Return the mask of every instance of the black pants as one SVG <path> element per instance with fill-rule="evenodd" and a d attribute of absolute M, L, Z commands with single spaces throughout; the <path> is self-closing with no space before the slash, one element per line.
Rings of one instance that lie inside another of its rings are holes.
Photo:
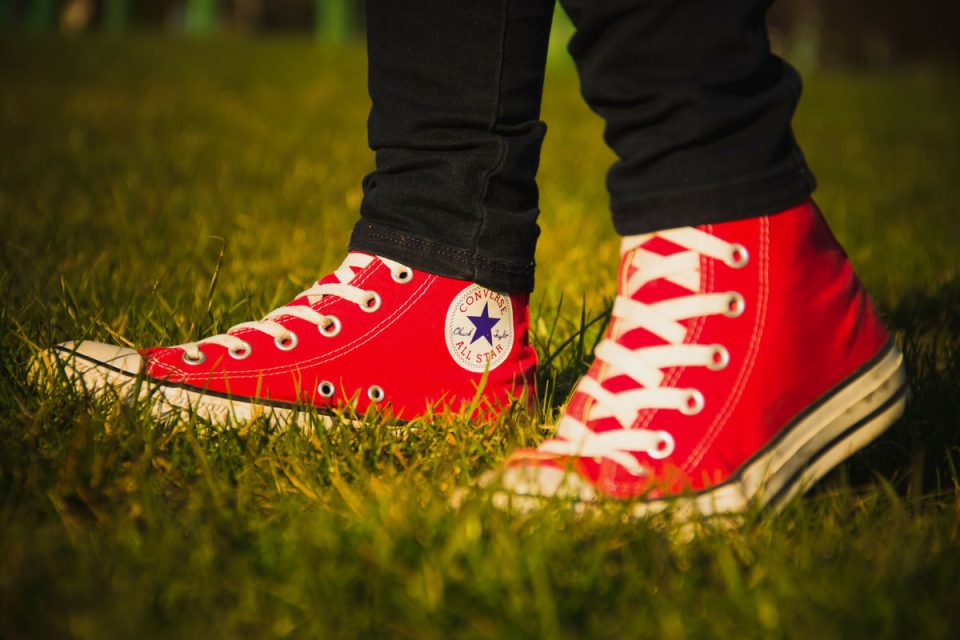
<path fill-rule="evenodd" d="M 354 230 L 350 247 L 396 259 L 419 269 L 476 282 L 500 291 L 530 291 L 533 285 L 538 206 L 535 178 L 546 125 L 539 119 L 547 44 L 554 0 L 366 0 L 370 96 L 369 141 L 376 154 L 376 170 L 365 178 L 361 218 Z M 589 106 L 606 121 L 605 140 L 619 157 L 607 175 L 615 228 L 624 235 L 773 213 L 804 201 L 815 185 L 792 135 L 790 123 L 800 92 L 799 74 L 770 52 L 764 17 L 771 0 L 567 0 L 562 3 L 577 29 L 569 47 L 580 73 L 582 92 Z"/>

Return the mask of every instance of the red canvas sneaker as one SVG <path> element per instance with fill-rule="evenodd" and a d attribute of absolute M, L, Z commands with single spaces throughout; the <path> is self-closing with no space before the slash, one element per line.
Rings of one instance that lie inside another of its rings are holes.
<path fill-rule="evenodd" d="M 507 491 L 497 494 L 527 508 L 547 495 L 589 501 L 606 498 L 637 500 L 638 512 L 656 511 L 671 503 L 706 514 L 743 510 L 751 502 L 761 505 L 791 497 L 879 435 L 902 414 L 907 388 L 902 360 L 844 254 L 814 205 L 806 204 L 774 215 L 727 223 L 669 230 L 623 239 L 619 289 L 606 339 L 596 349 L 596 360 L 575 389 L 554 437 L 533 450 L 518 450 L 508 460 L 499 481 Z"/>
<path fill-rule="evenodd" d="M 147 384 L 141 386 L 156 396 L 156 413 L 190 408 L 211 419 L 248 418 L 266 410 L 285 418 L 298 408 L 311 407 L 322 413 L 350 404 L 361 415 L 374 405 L 402 420 L 418 417 L 430 408 L 459 410 L 475 400 L 482 385 L 478 415 L 488 415 L 520 397 L 532 402 L 536 355 L 528 340 L 529 317 L 528 296 L 498 293 L 472 283 L 422 272 L 384 258 L 356 252 L 350 253 L 339 268 L 260 321 L 243 323 L 230 329 L 227 333 L 172 347 L 136 350 L 93 342 L 65 343 L 53 348 L 64 369 L 88 390 L 129 389 L 141 375 Z"/>

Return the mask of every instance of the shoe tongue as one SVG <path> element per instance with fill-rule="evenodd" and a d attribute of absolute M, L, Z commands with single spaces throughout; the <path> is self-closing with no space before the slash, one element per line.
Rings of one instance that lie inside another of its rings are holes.
<path fill-rule="evenodd" d="M 662 237 L 652 236 L 644 239 L 625 253 L 620 272 L 620 293 L 647 305 L 699 293 L 665 278 L 658 278 L 644 283 L 629 294 L 625 291 L 631 278 L 639 269 L 632 264 L 636 249 L 666 257 L 689 250 Z M 628 375 L 619 372 L 598 360 L 592 366 L 590 375 L 599 380 L 605 389 L 615 394 L 638 388 L 638 383 Z M 584 395 L 577 394 L 571 404 L 571 414 L 584 421 L 589 429 L 599 432 L 624 428 L 618 421 L 613 417 L 594 418 L 590 417 L 590 403 Z M 668 344 L 663 338 L 642 328 L 624 330 L 615 326 L 612 330 L 613 338 L 624 347 L 633 350 L 645 347 Z M 640 407 L 632 424 L 638 428 L 647 428 L 656 417 L 658 409 Z M 677 384 L 674 368 L 663 369 L 665 376 L 660 385 L 671 387 Z M 686 329 L 686 339 L 690 339 L 691 331 L 698 322 L 697 318 L 679 321 Z M 701 292 L 705 286 L 702 279 L 697 277 L 698 288 Z"/>
<path fill-rule="evenodd" d="M 667 300 L 690 295 L 695 292 L 664 278 L 659 278 L 644 283 L 637 289 L 629 294 L 630 298 L 648 305 Z M 618 341 L 628 348 L 634 349 L 646 346 L 660 345 L 665 343 L 662 338 L 641 328 L 636 328 L 620 334 Z M 686 251 L 685 248 L 661 237 L 653 236 L 635 248 L 660 255 L 667 256 Z M 621 291 L 638 270 L 632 263 L 634 252 L 632 250 L 625 255 L 623 268 L 625 272 L 621 271 Z M 695 320 L 679 321 L 689 330 Z"/>
<path fill-rule="evenodd" d="M 317 282 L 320 284 L 329 284 L 338 283 L 339 281 L 334 273 L 329 273 L 321 277 Z"/>
<path fill-rule="evenodd" d="M 646 239 L 641 243 L 637 245 L 634 249 L 641 248 L 649 252 L 665 256 L 672 255 L 686 250 L 685 248 L 663 237 L 654 235 Z"/>
<path fill-rule="evenodd" d="M 630 298 L 649 304 L 676 297 L 691 294 L 688 289 L 662 278 L 658 278 L 644 283 L 636 290 L 629 294 Z M 668 256 L 687 251 L 685 248 L 661 237 L 654 236 L 636 247 L 624 256 L 624 262 L 626 269 L 626 274 L 621 283 L 621 290 L 639 269 L 631 263 L 635 250 L 640 249 L 646 252 L 663 256 Z"/>
<path fill-rule="evenodd" d="M 351 258 L 360 256 L 365 258 L 359 262 L 366 262 L 368 267 L 372 263 L 367 259 L 372 258 L 376 259 L 376 256 L 360 252 L 352 251 L 336 270 L 325 275 L 315 282 L 318 284 L 349 284 L 356 276 L 361 271 L 367 267 L 356 264 L 351 264 Z M 288 306 L 294 306 L 298 305 L 311 306 L 317 302 L 315 300 L 312 305 L 307 296 L 299 296 L 288 304 Z"/>
<path fill-rule="evenodd" d="M 368 265 L 350 264 L 355 261 L 350 259 L 360 257 L 365 258 L 361 262 L 369 262 L 369 258 L 376 260 L 376 256 L 363 252 L 351 251 L 346 258 L 337 269 L 325 275 L 317 281 L 321 284 L 338 284 L 336 283 L 348 284 L 352 281 L 354 277 Z"/>

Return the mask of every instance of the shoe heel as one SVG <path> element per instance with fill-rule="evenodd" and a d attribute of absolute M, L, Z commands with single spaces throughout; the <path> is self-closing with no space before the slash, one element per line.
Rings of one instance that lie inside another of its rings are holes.
<path fill-rule="evenodd" d="M 875 366 L 850 381 L 838 395 L 860 394 L 847 400 L 848 408 L 827 423 L 820 426 L 798 452 L 797 458 L 803 462 L 799 469 L 782 468 L 770 476 L 766 484 L 767 489 L 779 487 L 775 492 L 766 491 L 767 496 L 759 495 L 762 504 L 778 511 L 792 498 L 805 492 L 830 471 L 877 438 L 903 415 L 909 394 L 909 387 L 902 356 L 896 346 L 891 344 Z"/>

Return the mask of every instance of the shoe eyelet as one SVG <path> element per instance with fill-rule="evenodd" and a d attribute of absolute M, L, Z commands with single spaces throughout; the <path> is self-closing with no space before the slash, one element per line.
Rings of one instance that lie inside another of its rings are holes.
<path fill-rule="evenodd" d="M 298 343 L 298 338 L 296 334 L 292 332 L 288 332 L 286 336 L 276 337 L 274 341 L 276 348 L 282 351 L 290 351 L 297 347 Z"/>
<path fill-rule="evenodd" d="M 693 389 L 688 389 L 681 408 L 680 411 L 685 415 L 692 416 L 701 412 L 705 405 L 705 399 L 703 395 L 699 390 Z"/>
<path fill-rule="evenodd" d="M 368 291 L 364 299 L 361 303 L 360 306 L 362 310 L 371 313 L 377 311 L 380 307 L 382 303 L 382 300 L 378 293 L 372 291 Z"/>
<path fill-rule="evenodd" d="M 729 365 L 730 359 L 730 355 L 728 350 L 722 345 L 716 344 L 712 346 L 712 352 L 710 356 L 710 362 L 708 365 L 709 370 L 718 371 L 724 369 Z"/>
<path fill-rule="evenodd" d="M 248 343 L 244 341 L 237 347 L 228 349 L 228 352 L 231 357 L 237 360 L 242 360 L 249 356 L 252 352 L 252 346 Z"/>
<path fill-rule="evenodd" d="M 663 431 L 657 432 L 658 440 L 655 448 L 646 451 L 647 455 L 655 460 L 663 459 L 671 455 L 675 449 L 675 440 L 669 432 Z"/>
<path fill-rule="evenodd" d="M 317 326 L 320 334 L 328 338 L 332 338 L 339 334 L 342 328 L 341 321 L 336 316 L 328 315 L 325 318 L 325 324 Z"/>
<path fill-rule="evenodd" d="M 206 361 L 207 356 L 204 352 L 198 349 L 197 352 L 199 355 L 193 358 L 187 351 L 183 351 L 181 358 L 187 364 L 192 366 L 196 366 L 201 364 Z"/>
<path fill-rule="evenodd" d="M 731 250 L 729 256 L 724 259 L 724 263 L 732 268 L 739 269 L 747 265 L 749 261 L 749 253 L 745 247 L 742 244 L 736 243 L 731 246 Z"/>
<path fill-rule="evenodd" d="M 385 394 L 383 390 L 379 385 L 373 385 L 368 388 L 367 394 L 369 399 L 374 402 L 381 402 L 385 398 Z"/>
<path fill-rule="evenodd" d="M 322 398 L 329 398 L 333 397 L 336 391 L 336 387 L 332 382 L 324 380 L 318 386 L 318 392 Z"/>
<path fill-rule="evenodd" d="M 396 271 L 391 270 L 391 276 L 394 281 L 398 283 L 404 284 L 410 282 L 413 277 L 413 270 L 408 268 L 404 268 Z"/>
<path fill-rule="evenodd" d="M 736 318 L 743 314 L 745 310 L 745 301 L 742 295 L 737 292 L 732 292 L 728 294 L 728 299 L 724 315 L 730 318 Z"/>

